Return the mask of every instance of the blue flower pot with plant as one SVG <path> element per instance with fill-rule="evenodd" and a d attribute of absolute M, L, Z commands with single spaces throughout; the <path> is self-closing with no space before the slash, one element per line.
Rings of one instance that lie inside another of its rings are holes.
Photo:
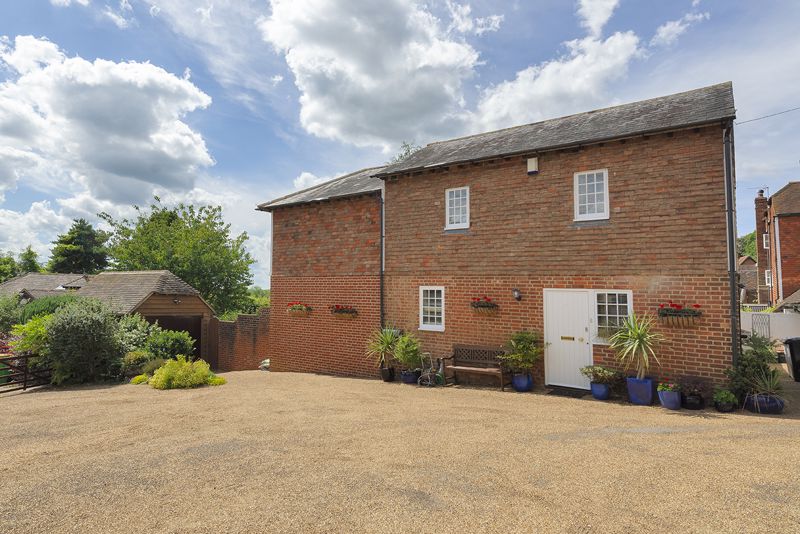
<path fill-rule="evenodd" d="M 507 352 L 497 357 L 504 369 L 512 374 L 512 388 L 518 392 L 530 392 L 533 388 L 533 381 L 531 372 L 537 362 L 541 359 L 543 352 L 539 334 L 535 332 L 521 331 L 512 334 L 507 345 Z"/>
<path fill-rule="evenodd" d="M 520 392 L 528 392 L 532 390 L 534 383 L 532 377 L 530 373 L 525 374 L 517 373 L 512 376 L 512 386 L 515 391 Z"/>
<path fill-rule="evenodd" d="M 631 403 L 639 405 L 651 405 L 655 396 L 655 380 L 646 377 L 646 373 L 649 369 L 652 361 L 660 365 L 655 354 L 655 348 L 664 337 L 653 329 L 655 322 L 651 316 L 639 317 L 632 313 L 623 320 L 609 340 L 611 349 L 615 352 L 618 359 L 626 369 L 633 367 L 637 370 L 636 376 L 627 378 L 627 386 L 629 399 Z"/>
<path fill-rule="evenodd" d="M 678 383 L 670 381 L 660 381 L 657 388 L 658 396 L 661 406 L 671 410 L 679 410 L 681 407 L 682 396 L 681 395 L 681 388 Z"/>
<path fill-rule="evenodd" d="M 598 400 L 606 400 L 610 398 L 611 392 L 611 385 L 615 383 L 622 377 L 618 371 L 597 365 L 591 365 L 580 369 L 581 374 L 589 379 L 591 392 L 593 397 Z"/>
<path fill-rule="evenodd" d="M 652 405 L 655 398 L 656 382 L 653 378 L 646 378 L 628 377 L 626 380 L 629 401 L 633 404 L 638 405 L 643 405 L 647 406 Z"/>
<path fill-rule="evenodd" d="M 590 387 L 593 398 L 600 400 L 609 400 L 611 392 L 611 388 L 609 384 L 605 384 L 593 382 L 591 382 Z"/>

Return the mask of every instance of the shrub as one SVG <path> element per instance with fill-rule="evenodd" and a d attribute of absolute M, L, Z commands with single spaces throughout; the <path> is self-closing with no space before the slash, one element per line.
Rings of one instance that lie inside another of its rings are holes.
<path fill-rule="evenodd" d="M 769 364 L 777 362 L 777 355 L 770 339 L 753 333 L 743 344 L 743 349 L 735 365 L 726 371 L 729 381 L 729 389 L 742 403 L 752 387 L 752 383 L 756 378 L 766 375 L 770 369 Z"/>
<path fill-rule="evenodd" d="M 78 301 L 82 298 L 70 292 L 66 292 L 62 295 L 48 296 L 33 300 L 24 305 L 20 314 L 20 323 L 26 323 L 32 318 L 36 316 L 53 314 L 65 305 Z"/>
<path fill-rule="evenodd" d="M 124 376 L 131 376 L 139 374 L 143 372 L 143 366 L 150 361 L 153 360 L 153 356 L 149 352 L 142 350 L 135 350 L 126 353 L 122 361 L 122 372 Z"/>
<path fill-rule="evenodd" d="M 401 334 L 395 342 L 394 355 L 395 360 L 403 367 L 408 370 L 414 370 L 422 367 L 423 363 L 422 355 L 420 349 L 420 344 L 416 337 L 411 334 Z"/>
<path fill-rule="evenodd" d="M 220 376 L 214 375 L 208 379 L 208 385 L 213 386 L 217 386 L 226 384 L 226 379 Z"/>
<path fill-rule="evenodd" d="M 25 354 L 32 355 L 47 356 L 49 347 L 49 339 L 47 331 L 47 326 L 53 316 L 51 315 L 42 315 L 30 319 L 27 323 L 14 325 L 12 328 L 12 334 L 15 338 L 10 344 L 12 349 L 16 354 L 21 355 Z"/>
<path fill-rule="evenodd" d="M 535 364 L 543 356 L 543 349 L 539 342 L 539 336 L 535 332 L 523 331 L 513 333 L 508 343 L 509 352 L 498 357 L 506 368 L 515 373 L 529 373 Z"/>
<path fill-rule="evenodd" d="M 154 358 L 145 363 L 142 367 L 141 370 L 142 373 L 151 376 L 155 373 L 155 371 L 165 364 L 167 360 L 160 358 Z"/>
<path fill-rule="evenodd" d="M 736 396 L 728 389 L 717 389 L 714 394 L 713 399 L 715 403 L 724 404 L 736 404 L 737 400 Z"/>
<path fill-rule="evenodd" d="M 173 359 L 180 355 L 184 355 L 191 358 L 194 348 L 194 341 L 188 333 L 183 331 L 178 331 L 164 330 L 160 329 L 151 333 L 147 340 L 145 348 L 149 352 L 156 358 Z"/>
<path fill-rule="evenodd" d="M 150 376 L 146 374 L 140 374 L 133 377 L 130 382 L 131 384 L 136 385 L 137 385 L 149 382 Z"/>
<path fill-rule="evenodd" d="M 150 324 L 139 314 L 122 316 L 119 321 L 119 341 L 124 353 L 144 350 L 149 336 L 161 329 L 157 324 Z"/>
<path fill-rule="evenodd" d="M 366 353 L 367 357 L 373 359 L 378 367 L 383 368 L 387 365 L 394 352 L 396 344 L 400 334 L 397 329 L 389 327 L 385 327 L 373 332 L 368 340 Z"/>
<path fill-rule="evenodd" d="M 0 298 L 0 334 L 8 334 L 11 330 L 12 326 L 20 322 L 21 306 L 19 303 L 19 299 L 15 296 L 4 296 Z"/>
<path fill-rule="evenodd" d="M 176 359 L 167 361 L 164 365 L 157 370 L 149 381 L 149 383 L 153 388 L 160 389 L 168 389 L 191 388 L 209 384 L 214 385 L 219 385 L 225 382 L 223 378 L 221 382 L 218 377 L 212 373 L 208 364 L 202 360 L 191 361 L 181 354 Z"/>
<path fill-rule="evenodd" d="M 90 382 L 110 378 L 116 378 L 120 375 L 122 361 L 118 335 L 118 323 L 113 313 L 100 302 L 92 299 L 83 299 L 65 305 L 56 312 L 46 326 L 48 336 L 52 341 L 48 358 L 53 369 L 52 382 L 56 384 Z"/>
<path fill-rule="evenodd" d="M 581 368 L 580 372 L 592 382 L 598 384 L 612 385 L 620 379 L 621 373 L 615 370 L 598 365 L 592 365 Z"/>

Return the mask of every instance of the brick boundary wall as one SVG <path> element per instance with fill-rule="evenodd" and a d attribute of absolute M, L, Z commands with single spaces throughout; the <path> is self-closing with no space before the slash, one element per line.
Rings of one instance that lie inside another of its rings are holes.
<path fill-rule="evenodd" d="M 267 343 L 270 320 L 270 308 L 262 308 L 258 313 L 253 315 L 245 314 L 239 315 L 235 321 L 224 321 L 214 317 L 209 324 L 209 330 L 216 330 L 209 338 L 217 340 L 217 347 L 216 368 L 220 371 L 229 371 L 252 370 L 257 369 L 262 360 L 267 359 Z"/>

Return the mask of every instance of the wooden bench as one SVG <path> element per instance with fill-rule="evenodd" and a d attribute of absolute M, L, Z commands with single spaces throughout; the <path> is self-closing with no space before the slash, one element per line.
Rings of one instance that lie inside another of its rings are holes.
<path fill-rule="evenodd" d="M 453 345 L 453 352 L 451 356 L 443 358 L 445 362 L 445 382 L 447 382 L 447 370 L 453 371 L 452 381 L 458 384 L 457 373 L 466 373 L 497 376 L 500 381 L 500 386 L 503 391 L 505 386 L 510 380 L 510 375 L 502 366 L 498 356 L 507 352 L 506 348 L 495 346 L 485 346 Z M 448 361 L 452 362 L 449 366 Z"/>

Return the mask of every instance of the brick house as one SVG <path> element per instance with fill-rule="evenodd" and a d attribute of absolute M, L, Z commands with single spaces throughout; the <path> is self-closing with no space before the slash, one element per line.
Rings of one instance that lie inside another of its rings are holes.
<path fill-rule="evenodd" d="M 616 365 L 603 336 L 603 327 L 615 325 L 630 312 L 656 314 L 660 303 L 700 304 L 704 315 L 691 326 L 657 325 L 667 339 L 660 347 L 661 376 L 697 375 L 720 381 L 737 350 L 737 304 L 732 123 L 735 113 L 731 83 L 428 145 L 399 163 L 379 169 L 367 170 L 258 206 L 273 215 L 273 305 L 268 350 L 275 370 L 293 370 L 375 377 L 375 369 L 362 357 L 367 334 L 384 323 L 418 334 L 425 349 L 440 357 L 449 353 L 453 344 L 503 344 L 512 332 L 528 328 L 542 333 L 548 348 L 538 374 L 547 384 L 588 388 L 578 369 L 592 363 Z M 357 306 L 360 315 L 351 322 L 340 321 L 324 310 L 335 303 Z M 315 308 L 309 317 L 295 318 L 279 312 L 282 305 L 300 300 Z M 486 295 L 500 306 L 495 314 L 475 314 L 470 300 Z"/>
<path fill-rule="evenodd" d="M 800 301 L 800 293 L 793 295 L 800 290 L 800 182 L 791 182 L 768 198 L 764 196 L 764 191 L 760 190 L 755 200 L 756 220 L 756 240 L 758 272 L 758 290 L 760 303 L 780 306 L 786 301 Z"/>

